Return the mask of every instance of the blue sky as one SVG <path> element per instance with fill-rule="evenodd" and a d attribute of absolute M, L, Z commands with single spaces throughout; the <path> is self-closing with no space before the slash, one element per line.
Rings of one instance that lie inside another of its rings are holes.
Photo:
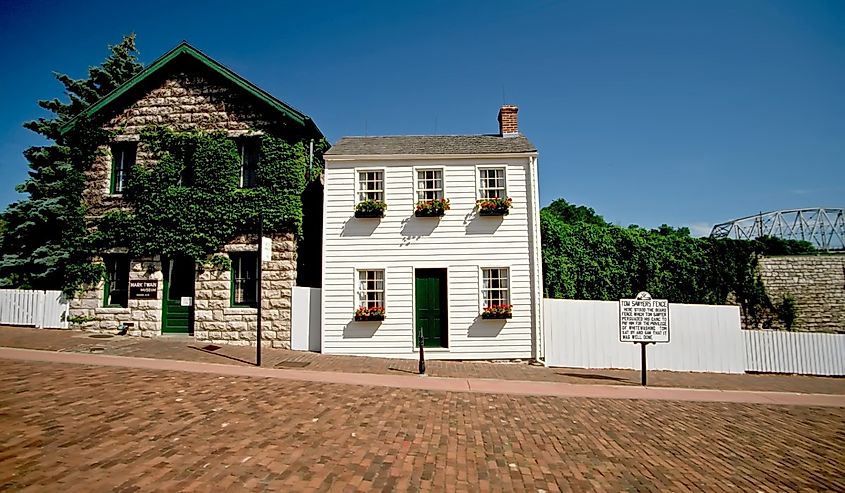
<path fill-rule="evenodd" d="M 135 32 L 143 63 L 149 63 L 184 39 L 259 86 L 313 117 L 332 143 L 344 135 L 496 133 L 496 113 L 503 102 L 519 104 L 520 129 L 540 148 L 541 205 L 560 197 L 592 207 L 615 224 L 688 226 L 701 235 L 716 223 L 762 211 L 817 206 L 845 208 L 845 1 L 753 1 L 415 2 L 195 2 L 105 2 L 29 2 L 0 0 L 0 61 L 7 72 L 0 80 L 0 208 L 19 198 L 13 187 L 26 177 L 27 165 L 20 152 L 40 139 L 19 125 L 43 114 L 35 100 L 60 96 L 60 85 L 50 76 L 53 70 L 83 78 L 87 66 L 99 63 L 124 33 Z"/>

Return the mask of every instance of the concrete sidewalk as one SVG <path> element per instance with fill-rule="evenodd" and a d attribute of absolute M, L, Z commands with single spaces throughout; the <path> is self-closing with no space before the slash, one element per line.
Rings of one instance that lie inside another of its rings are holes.
<path fill-rule="evenodd" d="M 189 337 L 159 337 L 150 339 L 133 337 L 100 335 L 74 330 L 55 330 L 0 326 L 0 347 L 4 347 L 88 354 L 95 354 L 223 364 L 237 366 L 254 367 L 256 347 L 221 345 L 209 345 Z M 531 365 L 526 363 L 473 361 L 428 360 L 427 369 L 430 376 L 461 379 L 506 380 L 628 387 L 639 388 L 641 374 L 638 370 L 558 368 Z M 648 382 L 650 387 L 773 392 L 779 393 L 830 394 L 845 395 L 845 378 L 822 377 L 803 375 L 756 374 L 730 374 L 662 371 L 649 371 Z M 262 367 L 308 371 L 408 376 L 416 374 L 418 361 L 411 359 L 396 359 L 322 354 L 318 353 L 265 348 L 263 352 Z"/>
<path fill-rule="evenodd" d="M 515 395 L 549 396 L 571 398 L 633 399 L 672 401 L 791 405 L 800 406 L 845 407 L 845 395 L 811 394 L 780 392 L 719 390 L 654 387 L 635 387 L 492 379 L 431 377 L 416 375 L 392 375 L 306 370 L 276 369 L 174 360 L 59 352 L 10 348 L 0 348 L 0 358 L 12 360 L 130 368 L 165 371 L 173 371 L 234 376 L 271 378 L 312 382 L 385 387 L 448 392 L 468 392 Z"/>

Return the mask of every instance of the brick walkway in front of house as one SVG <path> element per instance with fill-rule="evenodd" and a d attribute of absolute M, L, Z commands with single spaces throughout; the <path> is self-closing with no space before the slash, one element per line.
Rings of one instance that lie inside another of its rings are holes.
<path fill-rule="evenodd" d="M 118 336 L 105 339 L 91 338 L 93 334 L 72 330 L 54 330 L 13 327 L 0 327 L 0 346 L 86 353 L 102 348 L 102 354 L 242 365 L 254 365 L 256 347 L 229 346 L 221 345 L 215 350 L 202 350 L 209 345 L 186 337 L 161 337 L 152 339 Z M 447 361 L 427 360 L 427 373 L 432 376 L 557 382 L 583 384 L 640 385 L 640 372 L 632 370 L 549 368 L 521 363 L 494 363 L 479 361 Z M 648 384 L 654 387 L 666 387 L 832 394 L 845 394 L 845 379 L 791 375 L 743 375 L 650 371 L 648 375 Z M 418 361 L 412 360 L 326 355 L 308 352 L 263 348 L 263 367 L 359 373 L 392 374 L 416 374 Z"/>
<path fill-rule="evenodd" d="M 702 491 L 845 491 L 845 407 L 827 408 L 634 400 L 580 399 L 426 391 L 155 370 L 0 360 L 0 490 L 41 492 L 240 491 Z"/>

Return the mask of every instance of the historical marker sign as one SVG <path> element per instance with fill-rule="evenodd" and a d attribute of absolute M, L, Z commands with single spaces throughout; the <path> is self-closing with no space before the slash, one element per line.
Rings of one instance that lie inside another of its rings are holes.
<path fill-rule="evenodd" d="M 129 280 L 129 299 L 157 299 L 158 289 L 158 280 Z"/>
<path fill-rule="evenodd" d="M 669 343 L 669 301 L 652 299 L 648 293 L 640 292 L 635 299 L 619 299 L 620 315 L 620 342 Z"/>

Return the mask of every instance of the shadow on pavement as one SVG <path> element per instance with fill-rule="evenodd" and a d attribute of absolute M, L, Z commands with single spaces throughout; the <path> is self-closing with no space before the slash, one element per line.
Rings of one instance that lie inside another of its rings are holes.
<path fill-rule="evenodd" d="M 594 380 L 608 380 L 627 383 L 632 383 L 628 379 L 621 377 L 616 377 L 607 375 L 595 374 L 577 373 L 555 372 L 556 374 L 564 376 L 578 378 Z"/>
<path fill-rule="evenodd" d="M 217 349 L 208 349 L 215 346 L 196 347 L 196 346 L 189 345 L 188 348 L 196 350 L 204 353 L 213 355 L 217 356 L 249 365 L 255 366 L 255 361 L 249 361 L 238 358 L 224 354 L 213 352 Z"/>

